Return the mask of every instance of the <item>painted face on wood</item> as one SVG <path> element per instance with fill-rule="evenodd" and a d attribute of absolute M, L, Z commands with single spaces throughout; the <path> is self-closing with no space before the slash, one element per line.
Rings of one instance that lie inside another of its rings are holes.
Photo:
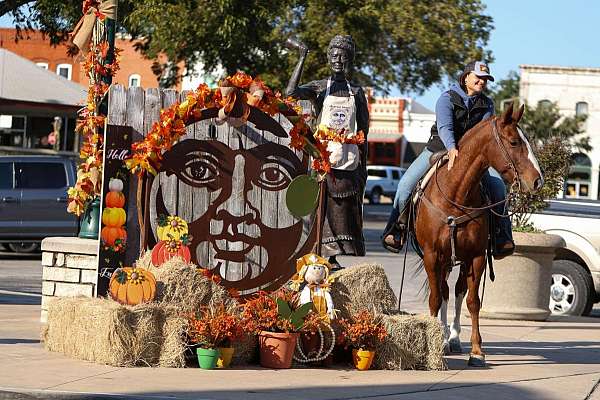
<path fill-rule="evenodd" d="M 291 180 L 306 170 L 298 156 L 286 146 L 273 142 L 260 140 L 256 143 L 238 133 L 230 136 L 228 144 L 215 140 L 188 139 L 177 144 L 166 154 L 158 186 L 151 191 L 156 202 L 156 214 L 176 214 L 187 220 L 192 238 L 191 248 L 194 262 L 222 277 L 224 285 L 234 287 L 239 290 L 255 290 L 280 278 L 288 263 L 292 272 L 294 262 L 307 239 L 302 220 L 292 216 L 285 205 L 285 195 Z M 189 207 L 193 210 L 192 215 L 185 217 L 180 211 Z M 188 207 L 184 202 L 186 197 L 191 203 Z"/>

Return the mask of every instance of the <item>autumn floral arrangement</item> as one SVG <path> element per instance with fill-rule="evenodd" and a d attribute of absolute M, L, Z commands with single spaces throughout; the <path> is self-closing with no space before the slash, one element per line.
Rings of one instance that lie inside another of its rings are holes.
<path fill-rule="evenodd" d="M 299 306 L 294 292 L 284 288 L 282 288 L 277 291 L 270 293 L 260 291 L 248 299 L 243 305 L 242 321 L 245 331 L 259 334 L 264 331 L 271 332 L 280 332 L 284 333 L 297 332 L 303 329 L 305 321 L 313 306 L 312 302 Z"/>
<path fill-rule="evenodd" d="M 227 347 L 233 347 L 234 343 L 242 338 L 244 334 L 238 307 L 225 307 L 224 305 L 204 307 L 200 310 L 189 317 L 188 334 L 192 343 L 205 348 L 213 349 Z"/>
<path fill-rule="evenodd" d="M 116 74 L 119 69 L 119 64 L 118 60 L 121 50 L 114 48 L 113 62 L 107 63 L 109 52 L 109 44 L 105 33 L 97 45 L 90 37 L 91 46 L 82 64 L 83 69 L 88 72 L 89 83 L 86 106 L 80 110 L 75 131 L 83 137 L 83 143 L 79 153 L 81 161 L 77 170 L 77 180 L 74 186 L 68 189 L 68 211 L 78 216 L 82 214 L 88 203 L 101 194 L 102 184 L 103 138 L 102 131 L 104 127 L 106 116 L 100 112 L 100 104 L 109 89 L 108 84 Z M 98 11 L 101 1 L 87 0 L 83 2 L 83 16 L 91 12 L 101 21 L 105 21 L 106 15 Z M 80 50 L 76 47 L 71 47 L 69 53 L 74 56 Z"/>
<path fill-rule="evenodd" d="M 362 310 L 349 319 L 340 319 L 338 322 L 341 329 L 340 341 L 347 347 L 351 347 L 357 349 L 373 350 L 387 337 L 387 332 L 381 319 L 367 310 Z"/>

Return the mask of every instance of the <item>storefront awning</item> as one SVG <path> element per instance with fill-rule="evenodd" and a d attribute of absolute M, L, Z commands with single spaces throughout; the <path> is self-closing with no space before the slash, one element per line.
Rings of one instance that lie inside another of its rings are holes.
<path fill-rule="evenodd" d="M 380 143 L 393 143 L 400 142 L 402 139 L 402 135 L 398 134 L 376 133 L 370 133 L 367 137 L 368 142 L 375 143 L 375 142 Z"/>

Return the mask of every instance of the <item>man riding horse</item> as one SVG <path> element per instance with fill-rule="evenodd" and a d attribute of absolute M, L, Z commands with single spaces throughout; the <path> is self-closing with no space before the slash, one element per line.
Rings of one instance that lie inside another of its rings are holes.
<path fill-rule="evenodd" d="M 382 243 L 385 248 L 395 253 L 399 252 L 405 242 L 408 216 L 408 201 L 415 186 L 429 168 L 431 155 L 444 149 L 448 151 L 448 170 L 452 168 L 459 153 L 457 145 L 461 137 L 470 129 L 482 121 L 494 116 L 494 102 L 483 93 L 489 80 L 494 81 L 487 65 L 477 60 L 467 64 L 457 83 L 440 96 L 436 104 L 436 122 L 431 129 L 431 136 L 426 147 L 405 172 L 398 185 L 391 214 L 383 235 Z M 492 203 L 500 203 L 495 209 L 495 231 L 493 237 L 493 254 L 495 259 L 501 259 L 513 253 L 515 247 L 512 238 L 511 223 L 509 217 L 498 217 L 504 214 L 505 208 L 502 202 L 506 196 L 505 185 L 497 171 L 490 167 L 488 172 L 484 174 L 482 182 L 488 193 Z"/>

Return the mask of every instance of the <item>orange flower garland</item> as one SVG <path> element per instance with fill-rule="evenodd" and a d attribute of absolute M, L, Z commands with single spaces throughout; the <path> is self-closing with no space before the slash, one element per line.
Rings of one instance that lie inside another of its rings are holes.
<path fill-rule="evenodd" d="M 114 61 L 109 64 L 103 64 L 102 60 L 106 59 L 109 49 L 109 43 L 105 41 L 96 46 L 92 46 L 83 65 L 84 71 L 89 71 L 90 79 L 86 107 L 80 111 L 75 131 L 83 136 L 83 142 L 80 152 L 81 161 L 77 170 L 77 181 L 74 187 L 70 187 L 67 192 L 68 196 L 68 204 L 67 211 L 78 216 L 84 212 L 87 203 L 95 197 L 100 195 L 102 183 L 103 139 L 102 131 L 105 121 L 105 116 L 98 113 L 99 104 L 110 87 L 103 80 L 108 77 L 114 77 L 119 69 L 118 59 L 121 49 L 114 48 Z M 96 7 L 99 1 L 86 0 L 83 4 L 83 14 L 85 15 L 90 7 Z"/>
<path fill-rule="evenodd" d="M 258 78 L 253 78 L 241 71 L 219 82 L 219 87 L 211 89 L 206 84 L 202 84 L 193 92 L 189 93 L 185 101 L 176 103 L 166 109 L 162 110 L 159 121 L 155 122 L 145 139 L 132 145 L 133 156 L 125 162 L 131 172 L 140 175 L 146 172 L 156 175 L 161 165 L 164 152 L 169 150 L 185 132 L 186 125 L 194 122 L 200 118 L 203 110 L 216 107 L 226 107 L 231 105 L 232 99 L 230 95 L 224 96 L 221 88 L 236 88 L 242 91 L 244 104 L 255 107 L 272 116 L 278 113 L 286 115 L 294 125 L 290 133 L 291 141 L 290 147 L 305 151 L 316 159 L 327 160 L 328 156 L 326 147 L 313 138 L 310 127 L 306 124 L 307 116 L 302 114 L 302 108 L 297 101 L 291 98 L 283 98 L 279 92 L 274 92 Z M 328 172 L 328 161 L 325 161 L 323 167 L 315 168 L 320 172 Z"/>

